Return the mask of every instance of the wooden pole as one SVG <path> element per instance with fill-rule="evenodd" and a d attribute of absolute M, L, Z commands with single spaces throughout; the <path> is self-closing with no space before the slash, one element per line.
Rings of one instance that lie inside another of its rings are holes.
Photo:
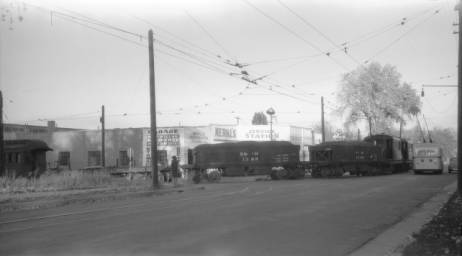
<path fill-rule="evenodd" d="M 102 167 L 105 167 L 105 109 L 103 104 L 101 108 L 102 113 L 100 121 L 101 121 L 101 134 L 102 138 L 101 147 L 101 163 Z"/>
<path fill-rule="evenodd" d="M 158 164 L 157 147 L 157 141 L 156 112 L 155 89 L 155 81 L 154 62 L 153 35 L 153 31 L 149 30 L 148 34 L 149 56 L 149 69 L 150 77 L 149 75 L 150 83 L 150 111 L 151 125 L 150 129 L 151 145 L 151 160 L 152 182 L 153 188 L 159 188 L 158 173 L 158 169 L 157 162 Z"/>
<path fill-rule="evenodd" d="M 458 45 L 458 121 L 457 144 L 457 157 L 458 167 L 460 168 L 462 165 L 462 110 L 461 112 L 462 106 L 462 62 L 461 64 L 462 58 L 462 17 L 462 0 L 460 0 L 455 9 L 458 11 L 458 32 L 459 36 Z M 457 181 L 458 180 L 457 185 L 459 196 L 462 196 L 462 171 L 459 169 Z"/>
<path fill-rule="evenodd" d="M 324 103 L 323 96 L 321 96 L 321 120 L 322 136 L 322 143 L 326 142 L 325 141 L 325 132 L 324 115 Z"/>
<path fill-rule="evenodd" d="M 0 176 L 4 176 L 5 174 L 5 162 L 4 143 L 4 138 L 3 119 L 3 96 L 1 90 L 0 92 Z"/>

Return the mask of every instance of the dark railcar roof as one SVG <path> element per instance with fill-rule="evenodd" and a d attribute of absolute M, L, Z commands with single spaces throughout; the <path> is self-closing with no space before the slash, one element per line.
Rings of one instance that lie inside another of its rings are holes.
<path fill-rule="evenodd" d="M 311 148 L 320 148 L 332 146 L 368 146 L 366 147 L 374 146 L 374 145 L 368 142 L 360 141 L 328 141 L 330 142 L 326 142 L 315 145 L 310 147 Z"/>
<path fill-rule="evenodd" d="M 395 139 L 398 140 L 405 140 L 405 139 L 390 135 L 384 134 L 374 134 L 376 135 L 371 135 L 364 138 L 364 141 L 373 140 L 371 139 L 378 138 Z"/>
<path fill-rule="evenodd" d="M 227 148 L 247 147 L 252 146 L 258 146 L 262 147 L 273 146 L 280 146 L 284 147 L 291 146 L 298 146 L 286 141 L 241 141 L 239 142 L 229 142 L 213 144 L 203 144 L 199 145 L 194 148 L 196 150 L 208 149 Z"/>
<path fill-rule="evenodd" d="M 32 151 L 34 150 L 38 150 L 51 151 L 54 149 L 49 148 L 47 144 L 43 141 L 39 140 L 6 140 L 4 141 L 5 145 L 5 150 L 14 150 L 23 149 Z"/>

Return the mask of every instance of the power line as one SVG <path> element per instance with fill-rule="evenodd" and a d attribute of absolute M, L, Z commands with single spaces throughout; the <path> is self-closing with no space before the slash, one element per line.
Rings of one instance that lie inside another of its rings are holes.
<path fill-rule="evenodd" d="M 334 62 L 341 67 L 346 70 L 348 70 L 349 69 L 330 56 L 332 54 L 329 52 L 325 52 L 320 48 L 314 44 L 304 38 L 294 31 L 271 16 L 264 12 L 260 9 L 246 0 L 241 0 L 261 14 L 275 23 L 291 34 L 307 44 L 321 53 L 322 53 L 328 57 Z"/>
<path fill-rule="evenodd" d="M 360 62 L 348 53 L 347 48 L 348 47 L 341 47 L 331 40 L 326 34 L 321 31 L 308 21 L 285 4 L 280 0 L 278 0 L 279 4 L 286 8 L 288 11 L 301 20 L 304 24 L 308 26 L 314 30 L 324 38 L 331 43 L 334 47 L 338 48 L 342 51 L 355 62 L 358 64 L 360 64 Z"/>
<path fill-rule="evenodd" d="M 323 54 L 315 54 L 311 55 L 301 56 L 296 57 L 280 58 L 273 59 L 261 60 L 249 62 L 245 62 L 245 64 L 250 66 L 251 65 L 263 64 L 275 62 L 283 62 L 295 60 L 313 58 L 325 55 Z"/>
<path fill-rule="evenodd" d="M 214 42 L 223 52 L 229 56 L 233 56 L 223 47 L 223 45 L 218 42 L 219 41 L 215 39 L 213 35 L 206 30 L 204 26 L 200 24 L 198 20 L 193 17 L 189 12 L 185 11 L 189 18 L 191 18 L 196 25 Z"/>
<path fill-rule="evenodd" d="M 62 12 L 55 10 L 54 10 L 40 6 L 28 3 L 25 3 L 26 5 L 52 13 L 53 15 L 65 17 L 69 18 L 69 19 L 81 21 L 95 25 L 103 27 L 136 37 L 146 39 L 147 37 L 143 35 L 136 33 L 111 25 L 102 22 L 95 19 L 86 18 L 82 18 Z"/>
<path fill-rule="evenodd" d="M 429 12 L 435 9 L 435 7 L 431 7 L 420 12 L 414 14 L 407 17 L 403 17 L 399 22 L 393 22 L 383 27 L 376 30 L 371 31 L 360 36 L 359 36 L 355 39 L 350 40 L 343 43 L 342 45 L 349 45 L 349 47 L 357 46 L 363 42 L 367 41 L 390 31 L 399 27 L 401 27 L 407 24 L 412 20 L 419 17 L 424 15 Z"/>
<path fill-rule="evenodd" d="M 213 60 L 208 60 L 203 58 L 187 52 L 172 46 L 167 44 L 160 40 L 156 40 L 157 43 L 165 47 L 187 56 L 191 58 L 195 59 L 201 62 L 205 62 L 212 63 L 215 65 L 220 66 L 221 64 L 221 68 L 224 67 L 230 67 L 222 62 L 218 62 Z"/>
<path fill-rule="evenodd" d="M 138 20 L 163 32 L 164 32 L 169 35 L 175 39 L 181 44 L 185 45 L 186 47 L 193 48 L 200 51 L 202 55 L 209 55 L 209 57 L 218 57 L 218 55 L 197 45 L 190 42 L 174 34 L 167 30 L 144 19 L 137 16 L 131 16 L 134 18 Z"/>
<path fill-rule="evenodd" d="M 397 38 L 383 48 L 381 49 L 377 52 L 371 57 L 366 60 L 365 63 L 367 63 L 390 48 L 392 46 L 398 42 L 404 37 L 408 35 L 419 26 L 431 19 L 434 16 L 439 13 L 439 10 L 436 10 L 433 14 L 420 22 L 416 24 Z"/>
<path fill-rule="evenodd" d="M 102 22 L 95 19 L 89 18 L 85 16 L 86 18 L 84 19 L 57 11 L 53 10 L 43 7 L 35 5 L 27 4 L 29 5 L 43 11 L 47 12 L 51 12 L 55 14 L 59 14 L 57 17 L 61 18 L 70 22 L 72 22 L 104 34 L 109 35 L 142 47 L 147 48 L 147 46 L 143 44 L 136 41 L 132 40 L 126 38 L 104 30 L 98 28 L 92 25 L 100 26 L 104 28 L 110 29 L 131 35 L 141 39 L 146 39 L 146 36 L 128 31 L 124 29 L 111 25 Z M 211 70 L 220 72 L 225 73 L 229 75 L 229 72 L 221 70 L 219 70 L 220 68 L 215 67 L 209 63 L 205 63 L 206 61 L 198 57 L 191 53 L 186 52 L 170 46 L 167 43 L 160 43 L 189 57 L 197 60 L 202 63 L 202 65 L 195 62 L 188 61 L 190 62 L 203 67 L 207 66 L 206 68 Z M 160 51 L 160 52 L 173 57 L 178 58 L 180 57 Z M 93 25 L 85 24 L 89 23 Z M 217 62 L 214 63 L 217 64 Z"/>

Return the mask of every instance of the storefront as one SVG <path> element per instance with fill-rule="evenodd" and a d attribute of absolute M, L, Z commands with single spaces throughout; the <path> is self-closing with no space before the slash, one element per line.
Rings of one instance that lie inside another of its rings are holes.
<path fill-rule="evenodd" d="M 167 166 L 173 156 L 177 156 L 181 164 L 186 164 L 193 158 L 187 153 L 192 149 L 200 144 L 211 143 L 218 143 L 234 141 L 268 141 L 272 139 L 279 141 L 287 141 L 300 146 L 300 160 L 308 161 L 308 146 L 317 142 L 311 129 L 302 127 L 274 125 L 271 127 L 267 125 L 226 125 L 213 124 L 205 126 L 158 127 L 157 135 L 158 162 L 162 168 Z M 47 161 L 50 168 L 62 167 L 73 169 L 80 169 L 92 166 L 98 166 L 102 164 L 101 145 L 101 130 L 68 130 L 59 130 L 49 133 L 47 137 L 42 136 L 38 138 L 43 140 L 54 150 L 47 153 Z M 124 129 L 108 129 L 105 133 L 105 165 L 123 168 L 130 166 L 137 168 L 144 168 L 151 165 L 151 136 L 149 128 L 128 128 Z M 33 138 L 32 134 L 28 134 L 27 138 Z"/>

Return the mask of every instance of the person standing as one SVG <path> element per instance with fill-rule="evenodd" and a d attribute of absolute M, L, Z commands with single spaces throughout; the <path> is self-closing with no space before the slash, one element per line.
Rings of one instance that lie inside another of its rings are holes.
<path fill-rule="evenodd" d="M 172 156 L 171 165 L 171 171 L 173 179 L 173 183 L 175 187 L 176 186 L 178 185 L 178 177 L 180 177 L 179 164 L 179 162 L 176 156 Z"/>

